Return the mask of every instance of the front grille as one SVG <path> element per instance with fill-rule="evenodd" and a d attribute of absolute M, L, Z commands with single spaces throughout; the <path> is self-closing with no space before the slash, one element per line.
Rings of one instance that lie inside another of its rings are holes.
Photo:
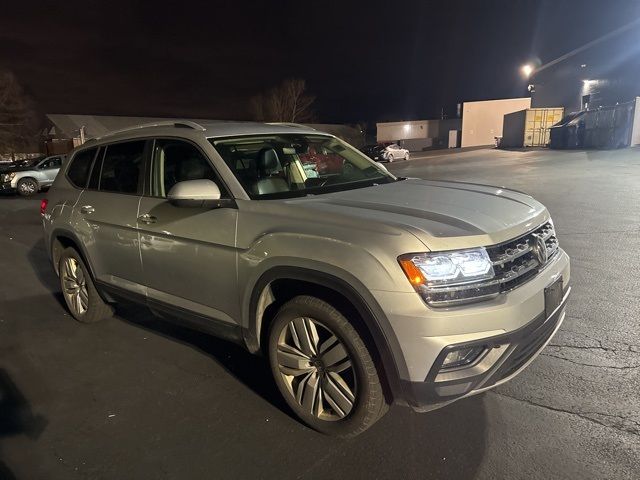
<path fill-rule="evenodd" d="M 542 268 L 556 255 L 559 249 L 555 231 L 552 223 L 548 222 L 534 230 L 520 237 L 498 245 L 486 247 L 487 252 L 493 264 L 495 276 L 490 280 L 480 282 L 442 287 L 432 287 L 428 293 L 428 300 L 431 305 L 440 306 L 462 303 L 481 299 L 494 297 L 499 294 L 516 288 L 537 275 Z M 546 246 L 543 250 L 541 242 Z"/>
<path fill-rule="evenodd" d="M 537 274 L 555 255 L 558 251 L 558 242 L 552 222 L 548 222 L 528 234 L 514 240 L 498 245 L 487 248 L 487 252 L 493 263 L 496 279 L 500 281 L 501 286 L 500 291 L 502 292 L 510 290 L 519 286 Z M 536 253 L 536 244 L 538 237 L 544 242 L 546 254 L 541 257 Z"/>

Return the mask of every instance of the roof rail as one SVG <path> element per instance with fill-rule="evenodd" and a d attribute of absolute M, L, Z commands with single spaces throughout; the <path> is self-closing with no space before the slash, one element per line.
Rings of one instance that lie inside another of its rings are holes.
<path fill-rule="evenodd" d="M 265 124 L 269 125 L 278 126 L 286 126 L 302 128 L 313 130 L 317 130 L 307 125 L 291 122 L 268 122 Z"/>
<path fill-rule="evenodd" d="M 118 134 L 140 129 L 166 126 L 178 128 L 185 128 L 202 131 L 206 130 L 204 127 L 196 122 L 189 120 L 169 120 L 167 121 L 156 122 L 132 126 L 122 129 L 108 132 L 103 135 L 94 137 L 89 140 L 98 140 Z"/>

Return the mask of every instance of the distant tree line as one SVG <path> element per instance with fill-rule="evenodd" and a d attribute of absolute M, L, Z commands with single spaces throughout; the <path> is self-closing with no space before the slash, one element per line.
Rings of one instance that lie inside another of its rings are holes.
<path fill-rule="evenodd" d="M 251 100 L 250 106 L 253 119 L 257 121 L 268 122 L 291 122 L 295 123 L 312 122 L 316 119 L 312 107 L 316 97 L 306 93 L 306 84 L 305 80 L 299 79 L 287 79 L 277 86 L 265 93 L 254 96 Z"/>
<path fill-rule="evenodd" d="M 26 94 L 13 73 L 8 71 L 0 70 L 0 154 L 10 155 L 14 159 L 15 154 L 25 152 L 33 144 L 39 125 L 39 120 L 33 102 Z"/>

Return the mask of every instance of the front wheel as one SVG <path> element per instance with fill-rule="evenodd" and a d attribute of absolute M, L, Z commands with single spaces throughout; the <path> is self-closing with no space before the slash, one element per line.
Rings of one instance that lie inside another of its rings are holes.
<path fill-rule="evenodd" d="M 22 196 L 30 196 L 36 193 L 39 189 L 38 184 L 34 179 L 30 178 L 24 178 L 18 181 L 17 188 L 18 193 Z"/>
<path fill-rule="evenodd" d="M 395 160 L 394 159 L 393 155 L 389 155 L 388 158 L 389 163 L 391 163 Z"/>
<path fill-rule="evenodd" d="M 345 317 L 327 302 L 311 296 L 298 296 L 282 306 L 271 325 L 269 336 L 268 350 L 271 369 L 278 388 L 291 409 L 309 426 L 320 432 L 341 437 L 353 437 L 367 429 L 386 413 L 388 408 L 377 371 L 371 356 L 361 337 Z"/>

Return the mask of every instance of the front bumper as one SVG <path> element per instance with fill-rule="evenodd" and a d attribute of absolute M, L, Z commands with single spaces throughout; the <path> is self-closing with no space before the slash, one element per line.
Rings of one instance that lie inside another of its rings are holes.
<path fill-rule="evenodd" d="M 0 185 L 0 191 L 14 191 L 15 189 L 11 182 L 1 182 Z"/>
<path fill-rule="evenodd" d="M 554 336 L 565 318 L 565 309 L 572 287 L 567 287 L 563 293 L 562 301 L 548 317 L 543 313 L 527 324 L 517 330 L 475 341 L 450 346 L 442 351 L 440 357 L 434 364 L 424 382 L 403 381 L 402 386 L 406 402 L 416 411 L 429 411 L 461 398 L 474 395 L 495 387 L 512 379 L 528 366 L 539 354 Z M 487 352 L 470 366 L 442 373 L 439 368 L 442 363 L 443 357 L 451 347 L 487 347 Z"/>
<path fill-rule="evenodd" d="M 533 345 L 535 325 L 543 323 L 548 327 L 546 309 L 545 290 L 561 278 L 565 289 L 570 283 L 570 259 L 563 250 L 559 249 L 558 253 L 537 275 L 518 287 L 493 299 L 466 305 L 436 308 L 427 306 L 417 293 L 378 291 L 373 292 L 389 324 L 388 341 L 397 369 L 399 382 L 393 388 L 393 394 L 397 403 L 408 404 L 418 410 L 429 410 L 470 394 L 474 391 L 497 382 L 494 370 L 508 358 L 515 359 L 514 346 L 529 342 Z M 467 371 L 455 375 L 439 376 L 433 373 L 440 370 L 444 353 L 449 349 L 466 345 L 486 345 L 495 339 L 511 338 L 511 342 L 502 343 L 500 349 L 491 349 L 485 363 L 459 369 Z M 532 357 L 545 345 L 534 344 L 527 358 Z M 567 299 L 563 297 L 559 315 L 555 320 L 561 322 L 562 312 Z M 464 380 L 464 376 L 470 377 L 480 376 Z"/>

